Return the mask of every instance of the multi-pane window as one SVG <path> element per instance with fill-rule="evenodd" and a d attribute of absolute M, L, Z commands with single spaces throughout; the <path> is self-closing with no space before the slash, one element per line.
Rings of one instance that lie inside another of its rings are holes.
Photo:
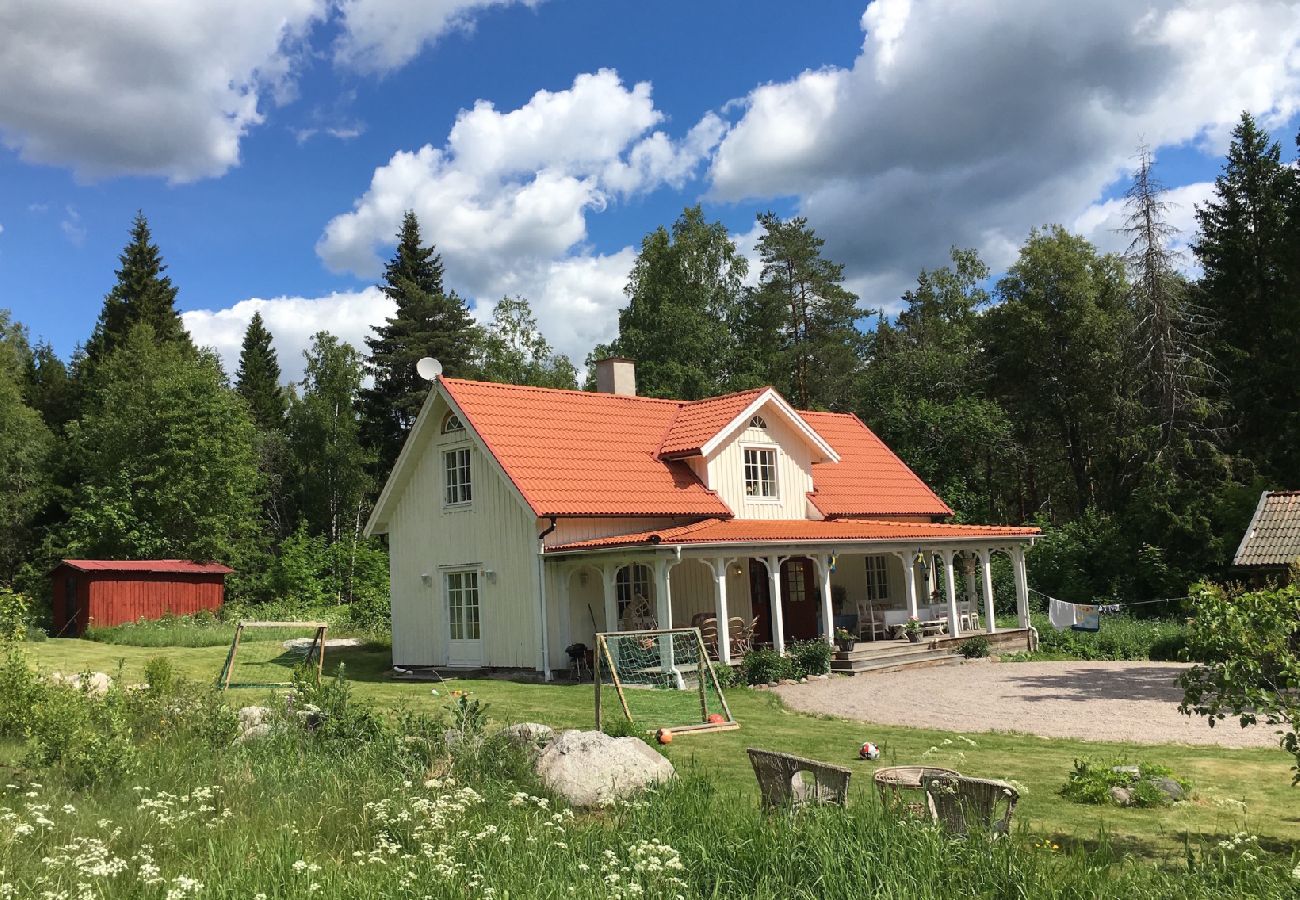
<path fill-rule="evenodd" d="M 472 500 L 471 485 L 470 448 L 457 448 L 444 452 L 445 476 L 445 503 L 449 505 L 467 504 Z"/>
<path fill-rule="evenodd" d="M 464 425 L 455 413 L 448 413 L 444 420 L 442 430 L 443 434 L 464 431 Z"/>
<path fill-rule="evenodd" d="M 620 568 L 617 573 L 615 586 L 619 617 L 624 618 L 630 607 L 632 617 L 646 617 L 654 614 L 653 603 L 652 575 L 648 566 L 632 564 Z"/>
<path fill-rule="evenodd" d="M 455 640 L 478 640 L 480 636 L 480 614 L 478 584 L 478 573 L 474 571 L 446 572 L 446 585 L 448 605 L 450 639 Z"/>
<path fill-rule="evenodd" d="M 872 601 L 882 601 L 888 599 L 889 594 L 886 561 L 885 556 L 865 556 L 866 570 L 866 590 L 867 598 Z"/>
<path fill-rule="evenodd" d="M 776 466 L 776 450 L 769 448 L 744 448 L 744 471 L 746 496 L 753 498 L 778 498 Z"/>
<path fill-rule="evenodd" d="M 754 415 L 751 419 L 749 426 L 750 428 L 765 429 L 767 428 L 767 424 L 761 415 Z"/>
<path fill-rule="evenodd" d="M 808 599 L 809 584 L 807 564 L 801 561 L 792 561 L 787 563 L 785 567 L 786 587 L 786 601 L 792 603 L 800 603 Z"/>

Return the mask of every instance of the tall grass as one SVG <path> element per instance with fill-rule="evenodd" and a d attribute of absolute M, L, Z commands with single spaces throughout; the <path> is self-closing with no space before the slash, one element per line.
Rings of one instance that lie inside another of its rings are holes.
<path fill-rule="evenodd" d="M 1099 837 L 1091 846 L 1059 847 L 1019 831 L 1008 839 L 951 839 L 932 827 L 898 822 L 887 816 L 867 790 L 855 795 L 850 807 L 764 813 L 751 795 L 720 788 L 709 772 L 689 766 L 680 781 L 602 812 L 573 811 L 536 781 L 523 754 L 493 735 L 462 741 L 450 756 L 440 730 L 453 722 L 437 708 L 387 721 L 356 704 L 341 681 L 302 695 L 323 710 L 324 722 L 309 730 L 287 713 L 262 741 L 228 744 L 228 730 L 186 726 L 182 717 L 159 729 L 148 720 L 160 710 L 176 717 L 195 716 L 166 695 L 121 700 L 138 750 L 132 769 L 79 787 L 61 763 L 11 769 L 0 788 L 0 897 L 57 895 L 126 898 L 388 898 L 399 897 L 660 898 L 683 897 L 829 898 L 1064 897 L 1284 897 L 1300 888 L 1295 857 L 1266 854 L 1249 840 L 1189 848 L 1185 862 L 1168 868 L 1132 861 Z M 22 745 L 0 747 L 12 763 L 28 758 Z"/>
<path fill-rule="evenodd" d="M 115 626 L 87 628 L 84 638 L 102 643 L 146 647 L 208 647 L 229 645 L 234 637 L 236 616 L 228 616 L 224 621 L 208 613 L 191 616 L 166 615 L 156 620 L 140 620 Z M 245 629 L 240 642 L 257 642 L 280 641 L 311 636 L 312 632 L 305 628 L 271 629 Z M 335 621 L 339 618 L 335 609 L 299 612 L 276 617 L 287 620 Z M 338 631 L 348 634 L 356 634 L 355 629 L 345 628 L 336 630 L 331 628 L 332 636 L 338 636 Z M 255 612 L 243 618 L 259 618 Z"/>
<path fill-rule="evenodd" d="M 1039 634 L 1039 649 L 1033 658 L 1044 659 L 1181 661 L 1186 647 L 1186 626 L 1181 620 L 1137 618 L 1122 614 L 1101 616 L 1100 631 L 1094 633 L 1069 630 L 1059 631 L 1052 627 L 1046 615 L 1036 614 L 1031 619 Z"/>

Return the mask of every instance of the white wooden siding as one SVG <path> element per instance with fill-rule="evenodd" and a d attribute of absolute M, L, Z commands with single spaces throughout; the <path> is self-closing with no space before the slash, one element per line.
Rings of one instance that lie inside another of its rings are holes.
<path fill-rule="evenodd" d="M 811 451 L 804 438 L 776 414 L 765 414 L 760 410 L 768 425 L 767 429 L 745 428 L 718 449 L 707 461 L 707 485 L 717 492 L 738 519 L 803 519 L 808 517 L 807 493 L 813 489 Z M 778 500 L 748 497 L 745 492 L 744 451 L 745 446 L 776 447 L 777 453 Z"/>
<path fill-rule="evenodd" d="M 551 547 L 569 543 L 667 528 L 696 521 L 692 518 L 648 517 L 588 517 L 584 518 L 560 518 L 556 520 L 556 530 L 545 538 L 546 547 Z M 549 519 L 538 519 L 536 523 L 538 535 L 549 526 Z"/>
<path fill-rule="evenodd" d="M 470 436 L 465 433 L 441 435 L 437 426 L 426 429 L 411 476 L 404 485 L 390 521 L 390 581 L 393 633 L 393 658 L 395 665 L 447 665 L 448 629 L 442 574 L 447 567 L 474 565 L 480 570 L 481 628 L 485 666 L 536 668 L 539 658 L 536 612 L 538 594 L 535 519 L 491 460 L 471 441 L 472 502 L 465 508 L 446 508 L 443 503 L 443 447 L 464 446 Z M 433 423 L 440 423 L 448 407 L 440 397 L 431 411 Z"/>

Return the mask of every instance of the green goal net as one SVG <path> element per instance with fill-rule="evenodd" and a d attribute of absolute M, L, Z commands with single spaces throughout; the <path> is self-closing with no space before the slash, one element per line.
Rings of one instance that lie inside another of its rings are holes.
<path fill-rule="evenodd" d="M 223 690 L 242 687 L 285 687 L 290 685 L 294 668 L 305 664 L 315 669 L 318 679 L 322 670 L 328 625 L 324 622 L 304 621 L 256 621 L 242 620 L 237 623 L 229 651 L 217 680 L 218 687 Z"/>
<path fill-rule="evenodd" d="M 737 727 L 697 628 L 600 633 L 596 635 L 595 678 L 597 727 L 602 727 L 612 717 L 625 719 L 649 732 L 664 731 L 674 733 L 733 729 Z"/>

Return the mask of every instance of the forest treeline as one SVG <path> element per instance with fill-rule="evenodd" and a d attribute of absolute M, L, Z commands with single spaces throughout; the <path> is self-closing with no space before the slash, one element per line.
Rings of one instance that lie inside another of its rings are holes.
<path fill-rule="evenodd" d="M 892 318 L 855 296 L 808 220 L 761 214 L 755 274 L 722 223 L 709 222 L 698 205 L 645 236 L 628 281 L 616 339 L 594 348 L 585 363 L 615 353 L 636 359 L 640 394 L 692 399 L 771 383 L 800 408 L 856 412 L 966 520 L 1041 524 L 1047 533 L 1034 552 L 1033 579 L 1040 588 L 1070 599 L 1177 597 L 1197 577 L 1222 575 L 1262 488 L 1300 488 L 1300 188 L 1297 170 L 1249 115 L 1243 115 L 1194 235 L 1177 235 L 1149 154 L 1141 151 L 1125 204 L 1126 253 L 1109 255 L 1059 225 L 1029 233 L 1014 263 L 996 280 L 975 250 L 954 248 L 947 266 L 921 272 Z M 194 347 L 175 307 L 177 292 L 143 214 L 137 216 L 94 329 L 67 363 L 0 310 L 0 580 L 42 598 L 50 565 L 60 557 L 219 559 L 236 567 L 229 594 L 239 603 L 348 604 L 358 620 L 379 625 L 386 618 L 387 566 L 383 546 L 361 535 L 367 515 L 429 388 L 414 369 L 421 356 L 437 357 L 447 375 L 576 389 L 580 371 L 543 336 L 526 298 L 503 297 L 484 326 L 445 280 L 441 260 L 407 212 L 380 285 L 396 311 L 357 348 L 324 331 L 312 337 L 301 381 L 285 385 L 269 329 L 257 314 L 247 328 L 236 372 L 226 373 L 212 350 Z"/>

